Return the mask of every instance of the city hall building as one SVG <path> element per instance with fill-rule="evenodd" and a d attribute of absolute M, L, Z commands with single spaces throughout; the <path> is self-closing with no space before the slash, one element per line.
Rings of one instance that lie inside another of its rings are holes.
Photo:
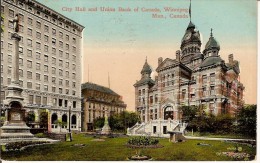
<path fill-rule="evenodd" d="M 172 131 L 183 132 L 187 124 L 181 123 L 182 115 L 180 108 L 182 106 L 199 106 L 205 109 L 204 110 L 205 114 L 219 115 L 228 113 L 235 117 L 237 111 L 243 104 L 243 96 L 244 86 L 239 80 L 239 75 L 240 71 L 238 61 L 234 59 L 234 55 L 230 54 L 227 64 L 221 57 L 220 50 L 220 45 L 215 38 L 212 31 L 205 47 L 201 47 L 202 42 L 199 31 L 196 29 L 194 24 L 190 21 L 190 22 L 181 41 L 180 51 L 177 49 L 175 58 L 169 58 L 163 59 L 161 56 L 158 60 L 158 64 L 156 67 L 157 76 L 153 79 L 151 78 L 152 68 L 146 60 L 141 71 L 141 79 L 134 84 L 135 90 L 135 109 L 140 115 L 142 123 L 136 125 L 129 129 L 128 134 L 131 135 L 146 134 L 148 133 L 152 135 L 166 136 L 168 131 Z"/>
<path fill-rule="evenodd" d="M 12 58 L 14 46 L 11 38 L 11 34 L 13 30 L 13 20 L 16 14 L 19 14 L 19 34 L 22 38 L 19 42 L 19 79 L 20 86 L 23 90 L 22 95 L 24 99 L 24 105 L 23 107 L 26 111 L 26 116 L 30 118 L 30 127 L 35 128 L 42 128 L 43 118 L 41 113 L 47 113 L 44 118 L 47 118 L 48 128 L 48 132 L 66 132 L 70 125 L 72 130 L 81 130 L 81 65 L 82 43 L 82 36 L 83 26 L 34 0 L 1 0 L 1 14 L 5 17 L 1 23 L 4 27 L 4 31 L 1 35 L 1 108 L 9 108 L 2 103 L 7 95 L 7 88 L 11 81 L 12 67 L 13 63 Z M 69 116 L 71 116 L 71 125 L 69 122 Z M 62 126 L 56 122 L 62 121 Z"/>
<path fill-rule="evenodd" d="M 82 130 L 85 131 L 92 131 L 94 128 L 93 124 L 96 118 L 106 117 L 105 116 L 106 113 L 108 118 L 110 115 L 118 114 L 126 110 L 126 104 L 122 101 L 122 97 L 118 94 L 109 88 L 96 84 L 88 82 L 82 84 L 83 109 L 83 113 L 82 118 L 83 123 Z"/>

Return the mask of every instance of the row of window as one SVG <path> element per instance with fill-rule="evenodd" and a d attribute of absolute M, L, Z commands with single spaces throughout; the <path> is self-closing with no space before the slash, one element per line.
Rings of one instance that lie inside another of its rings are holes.
<path fill-rule="evenodd" d="M 56 23 L 58 21 L 54 18 L 50 19 L 48 19 L 52 17 L 50 17 L 46 14 L 45 13 L 43 18 L 44 18 L 50 21 L 51 19 L 52 23 Z M 14 18 L 15 15 L 14 10 L 10 9 L 9 8 L 8 14 L 10 18 Z M 58 25 L 65 28 L 69 30 L 70 28 L 69 26 L 64 24 L 63 22 L 59 22 L 59 24 Z M 29 17 L 28 16 L 27 24 L 29 25 L 33 25 L 33 19 Z M 36 21 L 36 28 L 40 29 L 41 27 L 41 23 L 40 21 Z M 19 16 L 20 21 L 24 22 L 24 15 L 20 13 Z M 37 10 L 36 12 L 37 16 L 40 16 L 41 18 L 41 12 Z M 4 13 L 4 6 L 1 6 L 1 13 Z M 20 2 L 18 3 L 20 7 L 23 7 L 23 3 Z M 34 10 L 30 7 L 28 7 L 28 10 L 31 12 Z M 75 33 L 76 31 L 73 27 L 72 31 Z"/>
<path fill-rule="evenodd" d="M 27 79 L 32 79 L 32 73 L 31 71 L 27 71 Z M 24 77 L 24 73 L 22 69 L 19 69 L 19 75 L 20 77 Z M 44 72 L 49 72 L 49 67 L 48 65 L 44 65 Z M 51 72 L 54 75 L 56 75 L 56 67 L 52 67 Z M 36 70 L 41 70 L 41 68 L 40 63 L 36 63 Z M 69 71 L 65 71 L 65 75 L 64 75 L 67 79 L 68 77 L 69 79 L 70 75 Z M 9 66 L 8 67 L 7 73 L 10 74 L 11 74 L 12 70 L 12 68 L 13 67 Z M 64 69 L 59 69 L 59 76 L 63 76 L 63 70 Z M 72 76 L 71 76 L 75 81 L 76 77 L 76 73 L 71 73 Z M 28 68 L 32 68 L 32 63 L 30 62 L 28 62 L 27 65 Z M 3 73 L 4 69 L 2 64 L 1 67 L 1 73 Z M 72 69 L 75 70 L 75 68 Z M 37 80 L 37 77 L 36 78 Z M 40 81 L 40 78 L 39 79 Z"/>
<path fill-rule="evenodd" d="M 48 97 L 44 96 L 33 95 L 29 95 L 28 100 L 29 104 L 47 105 L 48 105 Z M 66 99 L 61 99 L 53 98 L 52 101 L 52 105 L 54 106 L 65 107 L 69 107 L 69 101 Z M 71 106 L 72 108 L 76 108 L 77 103 L 76 101 L 72 101 L 72 106 Z"/>

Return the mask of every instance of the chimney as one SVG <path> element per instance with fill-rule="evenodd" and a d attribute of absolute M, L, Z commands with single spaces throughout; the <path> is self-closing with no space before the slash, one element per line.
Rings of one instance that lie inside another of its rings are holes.
<path fill-rule="evenodd" d="M 234 60 L 233 55 L 234 54 L 229 54 L 228 59 L 229 59 L 229 63 L 232 64 L 233 62 L 233 58 Z"/>
<path fill-rule="evenodd" d="M 158 57 L 158 66 L 162 63 L 163 59 L 161 56 L 159 59 Z"/>
<path fill-rule="evenodd" d="M 179 61 L 180 61 L 180 50 L 177 50 L 176 53 L 176 60 Z"/>

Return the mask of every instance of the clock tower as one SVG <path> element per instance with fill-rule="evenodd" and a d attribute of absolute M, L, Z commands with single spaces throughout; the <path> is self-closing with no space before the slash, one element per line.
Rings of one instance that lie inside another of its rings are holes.
<path fill-rule="evenodd" d="M 184 62 L 189 62 L 192 58 L 192 56 L 196 54 L 200 54 L 201 45 L 200 34 L 198 30 L 196 29 L 194 24 L 190 21 L 189 25 L 188 26 L 182 39 L 181 47 L 181 61 Z"/>

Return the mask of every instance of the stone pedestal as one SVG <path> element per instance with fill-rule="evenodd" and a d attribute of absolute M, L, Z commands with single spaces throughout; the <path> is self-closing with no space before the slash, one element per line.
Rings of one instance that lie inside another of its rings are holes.
<path fill-rule="evenodd" d="M 4 104 L 9 107 L 8 108 L 5 113 L 6 115 L 6 120 L 1 128 L 1 133 L 0 138 L 3 139 L 13 140 L 20 139 L 33 138 L 34 136 L 30 132 L 30 128 L 26 125 L 25 120 L 25 111 L 23 108 L 23 102 L 24 98 L 22 96 L 22 92 L 24 90 L 20 87 L 19 82 L 19 42 L 22 38 L 16 33 L 11 34 L 11 39 L 14 40 L 13 55 L 12 60 L 13 58 L 12 73 L 11 83 L 8 87 L 8 93 L 6 97 L 6 100 L 4 100 Z"/>
<path fill-rule="evenodd" d="M 108 122 L 108 117 L 107 117 L 107 113 L 105 114 L 105 122 L 104 122 L 104 126 L 102 128 L 101 134 L 110 134 L 111 133 L 111 129 Z M 107 111 L 106 111 L 107 112 Z"/>

